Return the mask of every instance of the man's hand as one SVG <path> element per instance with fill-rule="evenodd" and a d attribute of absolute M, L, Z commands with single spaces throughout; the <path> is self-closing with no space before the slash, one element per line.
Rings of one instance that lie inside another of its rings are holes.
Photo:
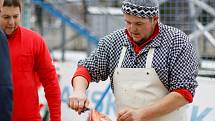
<path fill-rule="evenodd" d="M 78 76 L 74 78 L 73 83 L 73 91 L 72 96 L 70 96 L 68 104 L 68 106 L 72 109 L 76 111 L 77 111 L 80 115 L 82 111 L 83 112 L 88 109 L 89 105 L 89 102 L 86 95 L 86 89 L 88 84 L 85 82 L 87 82 L 86 79 L 80 76 Z"/>
<path fill-rule="evenodd" d="M 120 110 L 118 114 L 117 115 L 117 121 L 148 121 L 150 120 L 144 119 L 143 119 L 141 110 L 137 109 L 126 108 L 121 110 Z"/>
<path fill-rule="evenodd" d="M 87 98 L 85 93 L 77 91 L 72 93 L 74 94 L 69 98 L 69 102 L 68 104 L 70 108 L 74 110 L 80 114 L 86 110 L 87 110 L 88 106 L 89 106 L 89 102 Z"/>

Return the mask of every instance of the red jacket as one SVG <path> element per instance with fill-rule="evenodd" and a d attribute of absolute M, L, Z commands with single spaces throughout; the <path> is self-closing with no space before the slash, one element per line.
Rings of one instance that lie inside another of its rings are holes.
<path fill-rule="evenodd" d="M 8 36 L 9 42 L 9 47 L 11 59 L 12 68 L 12 72 L 14 91 L 14 97 L 13 95 L 14 102 L 14 106 L 12 116 L 12 121 L 42 121 L 39 112 L 38 91 L 37 84 L 38 84 L 35 77 L 38 76 L 40 81 L 44 87 L 45 93 L 49 108 L 51 121 L 60 121 L 61 115 L 61 109 L 60 90 L 57 76 L 56 71 L 52 63 L 52 60 L 49 53 L 48 48 L 43 39 L 39 35 L 32 31 L 22 27 L 18 27 L 15 32 Z"/>

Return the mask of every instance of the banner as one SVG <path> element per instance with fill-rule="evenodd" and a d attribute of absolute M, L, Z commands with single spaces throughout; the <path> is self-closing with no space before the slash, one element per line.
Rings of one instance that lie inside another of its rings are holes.
<path fill-rule="evenodd" d="M 199 85 L 196 91 L 195 97 L 193 103 L 188 105 L 188 110 L 187 112 L 189 121 L 215 121 L 215 98 L 214 94 L 215 90 L 215 78 L 199 77 L 198 76 L 197 80 L 199 83 Z M 83 113 L 84 114 L 79 115 L 74 111 L 69 108 L 68 107 L 68 99 L 71 94 L 72 96 L 72 92 L 71 79 L 77 66 L 77 63 L 71 62 L 67 62 L 63 63 L 58 63 L 56 66 L 60 79 L 60 83 L 62 95 L 62 121 L 86 121 L 89 116 L 89 112 Z M 105 90 L 106 90 L 110 83 L 109 81 L 102 81 L 104 82 L 95 83 L 91 83 L 87 93 L 88 97 L 92 105 L 96 106 L 102 95 L 103 95 Z M 111 88 L 106 95 L 99 108 L 98 111 L 105 114 L 109 117 L 114 121 L 116 117 L 115 116 L 116 112 L 114 100 L 114 97 L 112 93 L 112 92 Z"/>

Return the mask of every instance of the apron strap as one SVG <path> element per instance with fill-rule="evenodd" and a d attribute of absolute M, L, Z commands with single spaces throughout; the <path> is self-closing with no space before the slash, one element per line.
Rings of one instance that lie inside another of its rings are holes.
<path fill-rule="evenodd" d="M 146 68 L 151 68 L 152 66 L 153 57 L 154 53 L 154 48 L 150 48 L 148 54 L 147 55 L 146 64 Z M 128 46 L 123 46 L 123 48 L 122 48 L 119 60 L 118 67 L 119 69 L 121 66 L 126 53 L 127 47 Z"/>
<path fill-rule="evenodd" d="M 146 64 L 146 68 L 151 68 L 152 66 L 153 57 L 154 53 L 154 48 L 150 48 L 148 54 L 147 53 Z"/>
<path fill-rule="evenodd" d="M 127 46 L 123 46 L 122 50 L 121 51 L 120 58 L 119 59 L 118 68 L 120 68 L 124 59 L 125 53 L 126 55 Z"/>

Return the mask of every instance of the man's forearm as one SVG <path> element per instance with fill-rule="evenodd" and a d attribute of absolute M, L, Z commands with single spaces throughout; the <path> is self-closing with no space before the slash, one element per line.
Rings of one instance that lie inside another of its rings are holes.
<path fill-rule="evenodd" d="M 166 96 L 157 102 L 142 109 L 140 109 L 142 113 L 142 119 L 152 119 L 160 117 L 174 111 L 175 110 L 183 106 L 188 103 L 186 99 L 180 94 L 176 92 L 172 92 L 170 93 Z"/>
<path fill-rule="evenodd" d="M 86 79 L 85 78 L 81 76 L 78 76 L 74 78 L 72 82 L 74 92 L 75 91 L 77 91 L 86 92 L 87 86 L 88 88 L 88 83 Z"/>
<path fill-rule="evenodd" d="M 85 78 L 81 76 L 77 76 L 75 77 L 74 77 L 72 81 L 73 91 L 72 95 L 69 99 L 69 107 L 76 111 L 80 114 L 89 106 L 89 102 L 87 98 L 86 91 L 86 90 L 88 86 L 87 78 L 86 80 Z"/>

